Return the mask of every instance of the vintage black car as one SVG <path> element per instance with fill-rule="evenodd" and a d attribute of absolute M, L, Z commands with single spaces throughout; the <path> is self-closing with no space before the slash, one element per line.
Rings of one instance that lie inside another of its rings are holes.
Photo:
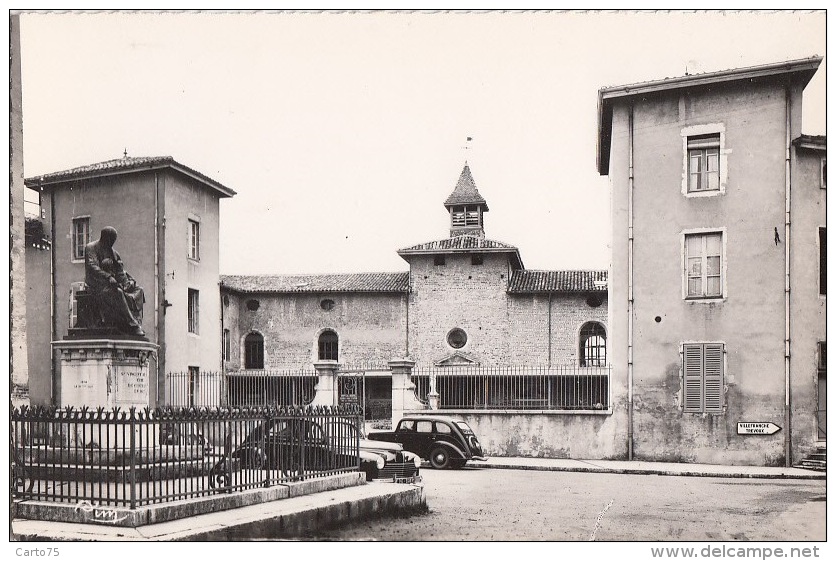
<path fill-rule="evenodd" d="M 419 415 L 421 416 L 406 416 L 402 418 L 393 432 L 370 432 L 368 438 L 373 440 L 395 442 L 402 444 L 405 450 L 412 452 L 429 461 L 435 469 L 462 468 L 468 460 L 486 460 L 478 439 L 466 422 L 448 417 Z"/>
<path fill-rule="evenodd" d="M 365 473 L 367 481 L 386 479 L 407 482 L 420 481 L 419 471 L 421 460 L 417 455 L 405 452 L 399 444 L 366 441 L 356 426 L 346 419 L 328 418 L 314 420 L 281 418 L 258 425 L 236 446 L 214 465 L 210 473 L 210 486 L 228 486 L 231 471 L 235 469 L 258 469 L 275 470 L 285 477 L 293 477 L 314 471 L 325 471 L 358 466 Z M 355 443 L 359 443 L 358 455 L 352 454 Z"/>

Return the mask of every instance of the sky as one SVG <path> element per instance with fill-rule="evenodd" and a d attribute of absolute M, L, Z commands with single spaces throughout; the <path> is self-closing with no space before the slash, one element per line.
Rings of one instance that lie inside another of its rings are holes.
<path fill-rule="evenodd" d="M 736 12 L 377 12 L 363 13 L 217 13 L 29 13 L 21 16 L 21 33 L 25 178 L 120 157 L 167 155 L 237 191 L 236 197 L 221 200 L 220 266 L 221 274 L 276 274 L 405 271 L 409 266 L 395 253 L 398 249 L 449 236 L 449 218 L 443 203 L 454 187 L 465 161 L 490 209 L 485 218 L 486 237 L 517 246 L 528 269 L 607 269 L 610 257 L 609 181 L 596 171 L 597 93 L 600 87 L 825 55 L 826 20 L 824 11 Z M 825 134 L 826 59 L 804 93 L 803 131 L 807 134 Z"/>

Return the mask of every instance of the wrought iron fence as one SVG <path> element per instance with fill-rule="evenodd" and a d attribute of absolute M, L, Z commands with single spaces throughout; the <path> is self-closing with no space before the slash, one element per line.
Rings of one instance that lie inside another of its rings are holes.
<path fill-rule="evenodd" d="M 272 407 L 309 405 L 314 398 L 317 375 L 315 371 L 301 370 L 286 371 L 252 370 L 248 369 L 226 373 L 192 371 L 168 373 L 166 377 L 166 405 L 177 407 Z"/>
<path fill-rule="evenodd" d="M 101 505 L 136 507 L 146 505 L 257 488 L 358 470 L 360 412 L 357 408 L 317 407 L 190 409 L 172 408 L 144 409 L 33 408 L 23 407 L 10 411 L 13 490 L 13 498 L 71 503 L 86 501 Z"/>
<path fill-rule="evenodd" d="M 572 365 L 547 367 L 512 366 L 500 367 L 451 367 L 417 368 L 413 371 L 412 380 L 415 385 L 418 399 L 426 403 L 433 388 L 438 395 L 438 409 L 494 410 L 606 410 L 610 409 L 609 384 L 611 368 L 607 366 L 595 367 L 583 367 Z"/>

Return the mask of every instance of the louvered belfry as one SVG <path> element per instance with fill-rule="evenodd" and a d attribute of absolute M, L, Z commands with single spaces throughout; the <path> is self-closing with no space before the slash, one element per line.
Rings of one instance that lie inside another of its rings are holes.
<path fill-rule="evenodd" d="M 466 161 L 455 188 L 444 203 L 450 214 L 450 236 L 473 235 L 483 238 L 485 237 L 483 216 L 489 209 L 485 199 L 479 193 Z"/>

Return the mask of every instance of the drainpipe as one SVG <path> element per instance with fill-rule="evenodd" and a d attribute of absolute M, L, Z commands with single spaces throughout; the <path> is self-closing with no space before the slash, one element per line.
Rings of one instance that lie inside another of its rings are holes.
<path fill-rule="evenodd" d="M 791 309 L 790 305 L 791 289 L 790 277 L 791 271 L 790 264 L 791 193 L 791 85 L 788 79 L 785 89 L 785 116 L 786 120 L 785 127 L 786 131 L 785 146 L 785 230 L 784 234 L 785 254 L 785 354 L 784 360 L 785 366 L 785 402 L 784 406 L 785 440 L 785 467 L 791 467 L 792 463 L 791 398 L 791 368 L 790 359 L 791 333 L 790 329 L 791 323 Z"/>
<path fill-rule="evenodd" d="M 548 331 L 547 329 L 548 336 L 548 355 L 547 362 L 549 368 L 552 364 L 552 292 L 548 292 Z"/>
<path fill-rule="evenodd" d="M 634 174 L 633 150 L 634 134 L 634 123 L 633 104 L 629 106 L 628 127 L 628 299 L 627 303 L 628 325 L 627 341 L 628 345 L 627 369 L 628 399 L 628 432 L 627 436 L 628 442 L 628 460 L 632 461 L 634 457 L 633 404 L 633 316 L 634 312 L 633 297 L 633 208 Z"/>
<path fill-rule="evenodd" d="M 55 281 L 56 259 L 55 253 L 56 249 L 55 210 L 55 189 L 49 190 L 50 206 L 50 232 L 52 244 L 50 251 L 50 306 L 51 328 L 51 341 L 57 340 L 56 296 L 56 285 Z M 56 353 L 50 341 L 51 367 L 52 376 L 51 391 L 51 405 L 59 405 L 58 366 L 56 359 Z"/>
<path fill-rule="evenodd" d="M 154 194 L 154 325 L 157 344 L 160 339 L 159 322 L 159 293 L 160 295 L 159 286 L 159 193 L 159 186 L 158 175 L 155 171 L 154 176 L 155 189 Z M 155 405 L 161 405 L 159 393 L 160 385 L 160 371 L 159 354 L 155 361 L 156 370 L 155 399 Z"/>

